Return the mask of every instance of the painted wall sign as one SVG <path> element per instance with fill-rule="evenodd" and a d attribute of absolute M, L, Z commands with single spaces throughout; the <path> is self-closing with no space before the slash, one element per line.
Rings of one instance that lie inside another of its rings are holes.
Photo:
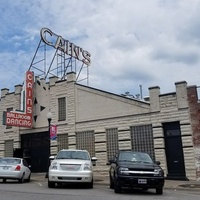
<path fill-rule="evenodd" d="M 25 90 L 26 91 L 22 92 L 25 96 L 23 104 L 23 109 L 9 112 L 4 112 L 5 123 L 4 124 L 8 126 L 15 126 L 32 128 L 33 107 L 33 91 L 34 77 L 34 73 L 30 71 L 27 71 L 26 73 Z"/>
<path fill-rule="evenodd" d="M 58 49 L 63 52 L 83 62 L 84 64 L 89 65 L 91 64 L 91 55 L 88 51 L 84 50 L 81 48 L 75 45 L 67 40 L 66 40 L 60 36 L 52 32 L 50 29 L 46 28 L 42 28 L 40 32 L 41 37 L 42 41 L 48 45 L 49 45 L 55 48 L 56 49 Z"/>

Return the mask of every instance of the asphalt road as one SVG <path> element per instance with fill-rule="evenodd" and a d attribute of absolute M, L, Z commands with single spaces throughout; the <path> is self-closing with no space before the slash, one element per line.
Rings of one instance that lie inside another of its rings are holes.
<path fill-rule="evenodd" d="M 108 200 L 106 199 L 113 200 L 128 200 L 132 199 L 137 200 L 146 200 L 144 199 L 153 200 L 167 200 L 171 199 L 176 200 L 200 200 L 200 191 L 176 190 L 166 190 L 165 188 L 163 195 L 156 195 L 154 190 L 150 190 L 146 192 L 142 192 L 137 190 L 135 191 L 125 191 L 121 194 L 115 194 L 113 190 L 109 189 L 107 185 L 94 185 L 94 189 L 88 189 L 81 186 L 70 185 L 49 189 L 47 186 L 47 182 L 35 182 L 31 181 L 30 183 L 19 184 L 18 182 L 12 181 L 8 181 L 5 183 L 0 182 L 0 200 L 59 200 Z"/>

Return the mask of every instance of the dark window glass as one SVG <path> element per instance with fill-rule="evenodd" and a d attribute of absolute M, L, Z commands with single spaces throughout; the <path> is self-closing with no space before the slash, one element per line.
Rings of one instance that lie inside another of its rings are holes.
<path fill-rule="evenodd" d="M 149 154 L 154 161 L 155 159 L 154 145 L 153 136 L 153 131 L 151 123 L 150 125 L 145 125 L 135 126 L 131 127 L 131 138 L 132 150 L 137 151 L 145 152 Z"/>
<path fill-rule="evenodd" d="M 58 98 L 58 119 L 59 121 L 63 121 L 66 120 L 66 98 L 64 97 L 60 98 Z"/>
<path fill-rule="evenodd" d="M 117 128 L 113 128 L 111 129 L 107 129 L 106 132 L 106 136 L 107 152 L 107 158 L 108 160 L 113 159 L 114 155 L 116 154 L 119 149 L 118 140 L 118 130 Z"/>

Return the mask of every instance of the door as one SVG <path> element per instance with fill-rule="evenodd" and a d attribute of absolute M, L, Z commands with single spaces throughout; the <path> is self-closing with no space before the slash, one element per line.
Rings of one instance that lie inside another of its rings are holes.
<path fill-rule="evenodd" d="M 21 147 L 23 150 L 23 158 L 27 161 L 28 165 L 31 165 L 31 171 L 34 172 L 47 172 L 48 170 L 49 163 L 50 149 L 50 143 L 49 132 L 40 132 L 42 133 L 38 133 L 21 135 Z"/>
<path fill-rule="evenodd" d="M 180 130 L 180 126 L 179 122 L 172 122 L 170 123 L 164 123 L 163 125 L 164 133 L 165 147 L 165 151 L 166 155 L 168 172 L 167 177 L 169 179 L 185 180 L 186 179 L 185 170 L 184 158 L 183 151 L 181 134 Z"/>

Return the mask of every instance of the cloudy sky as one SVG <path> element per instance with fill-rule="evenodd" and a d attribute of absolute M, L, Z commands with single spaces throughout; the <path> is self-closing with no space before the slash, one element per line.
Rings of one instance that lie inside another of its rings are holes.
<path fill-rule="evenodd" d="M 15 85 L 23 83 L 25 71 L 28 70 L 40 40 L 40 32 L 41 28 L 46 27 L 50 29 L 55 33 L 81 47 L 91 53 L 92 64 L 89 67 L 89 86 L 117 94 L 128 92 L 133 95 L 139 94 L 142 87 L 142 96 L 148 96 L 148 88 L 154 86 L 160 86 L 161 93 L 175 92 L 175 87 L 174 83 L 180 81 L 187 81 L 188 85 L 200 85 L 200 0 L 55 0 L 33 0 L 29 1 L 25 0 L 2 0 L 0 6 L 0 14 L 1 12 L 0 24 L 0 88 L 9 88 L 12 92 Z"/>

